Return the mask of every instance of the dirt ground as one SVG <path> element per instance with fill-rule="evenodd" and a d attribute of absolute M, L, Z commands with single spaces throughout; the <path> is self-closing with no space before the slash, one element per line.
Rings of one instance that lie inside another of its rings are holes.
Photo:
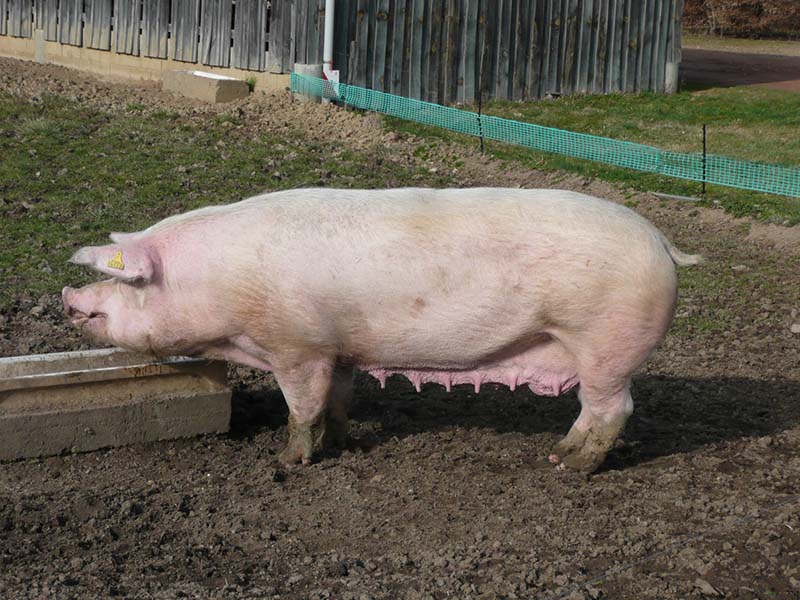
<path fill-rule="evenodd" d="M 395 599 L 491 598 L 584 599 L 699 598 L 800 599 L 800 278 L 796 259 L 800 246 L 784 235 L 752 235 L 752 224 L 688 204 L 617 189 L 602 182 L 525 170 L 460 148 L 442 146 L 427 162 L 431 169 L 455 169 L 462 184 L 570 188 L 629 203 L 659 226 L 683 251 L 704 253 L 709 262 L 681 273 L 681 297 L 673 330 L 634 381 L 635 410 L 621 443 L 601 470 L 589 478 L 553 470 L 545 456 L 578 414 L 574 393 L 555 400 L 491 385 L 478 396 L 465 386 L 451 392 L 429 385 L 418 395 L 404 379 L 391 379 L 385 392 L 364 375 L 357 378 L 351 449 L 289 472 L 276 468 L 276 456 L 287 439 L 285 406 L 272 378 L 243 368 L 231 368 L 234 401 L 231 434 L 0 464 L 0 598 L 179 597 L 224 598 Z M 236 110 L 253 126 L 279 132 L 300 113 L 316 135 L 413 163 L 417 139 L 382 130 L 379 120 L 330 107 L 292 104 L 287 95 L 256 95 L 229 108 L 206 108 L 158 93 L 153 87 L 103 82 L 54 67 L 0 60 L 0 88 L 28 98 L 48 89 L 112 111 L 130 101 L 182 111 L 200 122 L 220 110 Z M 31 298 L 22 294 L 13 313 L 0 314 L 0 356 L 88 347 L 65 323 L 57 297 Z"/>
<path fill-rule="evenodd" d="M 800 93 L 800 55 L 773 55 L 701 48 L 684 48 L 681 66 L 681 83 L 705 87 L 727 87 L 743 85 L 750 85 Z"/>

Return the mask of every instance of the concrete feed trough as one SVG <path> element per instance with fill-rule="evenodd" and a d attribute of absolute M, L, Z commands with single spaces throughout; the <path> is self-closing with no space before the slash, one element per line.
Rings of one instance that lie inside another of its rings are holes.
<path fill-rule="evenodd" d="M 179 70 L 164 72 L 162 84 L 164 90 L 212 103 L 223 103 L 247 97 L 249 93 L 249 86 L 245 81 L 231 77 L 197 70 Z"/>
<path fill-rule="evenodd" d="M 230 426 L 231 392 L 227 385 L 227 371 L 225 363 L 177 357 L 161 359 L 128 352 L 121 348 L 4 358 L 0 359 L 0 461 L 57 454 L 67 451 L 87 451 L 105 447 L 191 436 L 207 433 L 226 432 Z"/>

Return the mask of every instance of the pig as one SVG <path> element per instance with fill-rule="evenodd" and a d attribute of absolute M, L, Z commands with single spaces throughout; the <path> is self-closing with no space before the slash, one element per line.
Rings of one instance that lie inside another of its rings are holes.
<path fill-rule="evenodd" d="M 191 355 L 223 360 L 273 372 L 289 407 L 289 441 L 279 458 L 284 465 L 307 464 L 324 448 L 344 444 L 355 367 L 375 377 L 383 388 L 388 376 L 404 374 L 419 391 L 423 384 L 458 385 L 504 384 L 511 389 L 525 385 L 538 395 L 558 396 L 577 385 L 581 409 L 576 421 L 547 458 L 559 468 L 592 473 L 604 460 L 632 414 L 631 377 L 666 335 L 675 311 L 677 294 L 676 265 L 697 265 L 703 257 L 681 253 L 648 221 L 623 205 L 570 191 L 487 188 L 442 190 L 409 188 L 388 190 L 300 189 L 264 194 L 228 205 L 209 207 L 170 217 L 138 233 L 111 233 L 111 245 L 81 248 L 70 260 L 112 277 L 76 290 L 66 286 L 62 293 L 65 310 L 73 324 L 97 341 L 157 355 Z"/>

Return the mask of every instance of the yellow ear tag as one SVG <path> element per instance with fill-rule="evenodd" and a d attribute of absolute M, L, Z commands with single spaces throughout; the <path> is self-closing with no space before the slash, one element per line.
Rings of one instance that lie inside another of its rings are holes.
<path fill-rule="evenodd" d="M 107 267 L 120 270 L 124 270 L 125 267 L 122 258 L 122 253 L 123 252 L 119 251 L 107 262 Z"/>

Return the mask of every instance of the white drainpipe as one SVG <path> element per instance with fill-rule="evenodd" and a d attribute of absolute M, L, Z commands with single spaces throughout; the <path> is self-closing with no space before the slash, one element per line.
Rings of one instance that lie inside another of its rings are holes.
<path fill-rule="evenodd" d="M 339 71 L 333 69 L 334 26 L 335 6 L 335 0 L 326 0 L 325 9 L 324 49 L 323 54 L 323 78 L 333 83 L 334 91 L 338 96 Z"/>

